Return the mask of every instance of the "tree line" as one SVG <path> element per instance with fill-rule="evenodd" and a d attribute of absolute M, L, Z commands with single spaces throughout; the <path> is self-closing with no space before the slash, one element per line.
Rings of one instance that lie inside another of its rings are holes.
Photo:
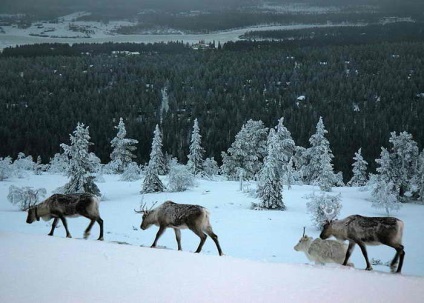
<path fill-rule="evenodd" d="M 206 157 L 213 157 L 221 164 L 221 153 L 229 148 L 241 126 L 250 119 L 263 121 L 264 125 L 272 127 L 282 116 L 297 145 L 306 146 L 320 115 L 324 118 L 333 153 L 335 171 L 343 171 L 345 182 L 351 178 L 352 155 L 360 148 L 372 172 L 377 167 L 374 159 L 378 159 L 382 146 L 386 146 L 391 131 L 408 131 L 421 148 L 424 141 L 421 123 L 424 117 L 424 79 L 423 42 L 403 42 L 357 45 L 311 47 L 307 46 L 298 47 L 272 42 L 242 42 L 225 44 L 220 47 L 197 51 L 182 43 L 136 45 L 132 44 L 39 45 L 5 49 L 0 59 L 0 142 L 0 157 L 15 156 L 20 152 L 40 157 L 45 164 L 58 151 L 61 142 L 67 142 L 70 133 L 78 122 L 88 125 L 96 153 L 103 163 L 109 162 L 111 150 L 110 143 L 114 136 L 114 128 L 120 117 L 124 118 L 129 136 L 139 141 L 135 154 L 139 163 L 145 163 L 149 158 L 152 131 L 158 123 L 162 129 L 164 150 L 184 164 L 187 160 L 191 128 L 196 117 L 201 127 L 202 140 Z M 138 55 L 125 55 L 111 50 L 123 50 L 138 51 Z"/>

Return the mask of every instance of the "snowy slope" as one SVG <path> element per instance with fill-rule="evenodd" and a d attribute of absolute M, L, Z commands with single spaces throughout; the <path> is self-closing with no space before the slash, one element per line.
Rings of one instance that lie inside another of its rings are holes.
<path fill-rule="evenodd" d="M 0 282 L 0 302 L 25 302 L 36 301 L 45 303 L 54 302 L 199 302 L 403 302 L 422 302 L 424 295 L 424 279 L 420 278 L 335 267 L 322 268 L 308 265 L 276 264 L 222 257 L 158 249 L 141 248 L 132 246 L 98 242 L 47 237 L 42 235 L 29 235 L 1 232 L 0 237 L 1 242 L 0 255 L 2 262 Z"/>
<path fill-rule="evenodd" d="M 133 301 L 158 302 L 256 302 L 263 300 L 274 302 L 318 302 L 322 301 L 351 302 L 424 302 L 424 261 L 422 257 L 424 246 L 422 235 L 424 228 L 424 205 L 406 204 L 395 216 L 405 221 L 404 242 L 406 254 L 402 275 L 390 274 L 388 266 L 376 265 L 373 272 L 364 271 L 365 263 L 358 247 L 353 253 L 351 260 L 355 265 L 355 269 L 332 265 L 320 266 L 310 265 L 304 254 L 293 250 L 301 235 L 304 225 L 308 235 L 317 237 L 319 233 L 312 225 L 306 206 L 305 196 L 318 190 L 311 186 L 295 186 L 290 190 L 284 189 L 283 196 L 288 211 L 255 211 L 250 209 L 251 203 L 259 201 L 240 191 L 238 182 L 197 180 L 197 186 L 189 191 L 178 193 L 146 194 L 143 201 L 149 204 L 169 200 L 206 206 L 211 211 L 211 222 L 226 256 L 219 258 L 213 241 L 207 240 L 201 254 L 192 254 L 199 242 L 198 237 L 188 230 L 182 232 L 183 253 L 177 251 L 173 230 L 166 231 L 157 244 L 168 249 L 149 249 L 158 227 L 152 227 L 144 232 L 140 230 L 141 217 L 132 210 L 139 208 L 142 197 L 140 193 L 141 182 L 119 182 L 119 176 L 104 176 L 105 183 L 97 183 L 104 196 L 99 209 L 105 222 L 105 242 L 95 241 L 99 231 L 97 224 L 93 228 L 91 237 L 86 241 L 81 239 L 88 222 L 85 218 L 68 219 L 68 225 L 74 239 L 66 239 L 63 227 L 56 228 L 55 237 L 47 237 L 51 222 L 40 221 L 30 225 L 25 223 L 26 213 L 7 202 L 9 185 L 22 186 L 45 187 L 49 196 L 54 189 L 66 183 L 67 177 L 46 174 L 40 176 L 30 175 L 26 178 L 6 180 L 0 183 L 0 302 L 25 302 L 35 298 L 44 302 L 62 301 L 69 302 L 129 302 Z M 356 213 L 371 216 L 384 216 L 383 212 L 370 208 L 369 192 L 351 188 L 334 188 L 334 194 L 341 193 L 342 204 L 341 217 Z M 385 263 L 393 258 L 395 250 L 384 246 L 368 247 L 369 257 Z"/>

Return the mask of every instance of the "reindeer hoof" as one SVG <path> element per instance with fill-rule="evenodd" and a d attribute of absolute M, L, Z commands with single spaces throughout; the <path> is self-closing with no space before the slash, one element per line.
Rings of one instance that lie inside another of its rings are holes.
<path fill-rule="evenodd" d="M 83 237 L 84 239 L 88 239 L 88 238 L 90 234 L 89 233 L 85 233 Z"/>
<path fill-rule="evenodd" d="M 101 237 L 96 240 L 100 241 L 103 241 L 104 239 L 105 238 Z"/>
<path fill-rule="evenodd" d="M 372 267 L 368 267 L 364 270 L 371 271 L 374 269 Z"/>
<path fill-rule="evenodd" d="M 72 236 L 71 235 L 67 235 L 66 238 L 72 238 Z"/>

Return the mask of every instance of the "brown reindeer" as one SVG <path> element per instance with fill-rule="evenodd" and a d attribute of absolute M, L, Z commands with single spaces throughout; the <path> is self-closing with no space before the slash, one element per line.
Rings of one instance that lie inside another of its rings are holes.
<path fill-rule="evenodd" d="M 201 238 L 200 243 L 195 253 L 200 253 L 208 234 L 216 244 L 219 255 L 223 255 L 220 245 L 218 241 L 218 236 L 213 232 L 212 227 L 209 221 L 209 213 L 207 209 L 198 205 L 178 204 L 171 201 L 167 201 L 155 209 L 146 210 L 145 205 L 142 206 L 140 211 L 134 211 L 137 213 L 143 213 L 142 222 L 140 227 L 143 231 L 153 225 L 160 226 L 154 241 L 151 247 L 156 247 L 159 238 L 168 227 L 174 229 L 178 246 L 178 250 L 182 250 L 181 243 L 181 234 L 180 229 L 188 228 Z"/>
<path fill-rule="evenodd" d="M 349 244 L 343 264 L 346 265 L 356 244 L 360 247 L 367 265 L 366 270 L 373 270 L 368 258 L 366 245 L 386 245 L 395 249 L 396 253 L 390 266 L 393 273 L 398 265 L 396 272 L 400 274 L 402 267 L 405 254 L 404 247 L 402 244 L 402 239 L 404 223 L 399 219 L 391 217 L 366 217 L 358 215 L 351 215 L 342 220 L 331 220 L 326 222 L 320 235 L 320 239 L 326 239 L 333 236 L 339 240 L 348 240 Z"/>
<path fill-rule="evenodd" d="M 100 227 L 100 234 L 98 240 L 103 240 L 103 221 L 100 216 L 99 209 L 99 199 L 94 195 L 86 193 L 80 194 L 55 194 L 51 196 L 44 201 L 28 209 L 28 214 L 26 222 L 30 224 L 36 220 L 39 221 L 41 217 L 45 222 L 53 218 L 54 218 L 49 236 L 53 236 L 57 224 L 59 219 L 61 220 L 65 228 L 67 239 L 72 237 L 68 229 L 65 217 L 72 217 L 83 216 L 91 220 L 87 228 L 84 233 L 84 239 L 88 238 L 91 229 L 96 221 Z"/>

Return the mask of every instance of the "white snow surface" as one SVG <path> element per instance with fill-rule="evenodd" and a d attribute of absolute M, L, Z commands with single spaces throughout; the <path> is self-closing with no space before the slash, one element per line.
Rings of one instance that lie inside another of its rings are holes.
<path fill-rule="evenodd" d="M 157 231 L 157 226 L 144 231 L 139 229 L 141 217 L 133 211 L 138 208 L 143 197 L 140 193 L 141 181 L 123 182 L 115 175 L 104 175 L 105 183 L 97 183 L 103 195 L 100 210 L 105 226 L 105 241 L 96 241 L 100 229 L 95 225 L 88 241 L 81 238 L 89 221 L 81 217 L 68 219 L 68 226 L 74 239 L 67 239 L 61 223 L 52 237 L 47 236 L 52 222 L 43 221 L 25 224 L 26 214 L 7 201 L 9 185 L 43 187 L 49 192 L 68 182 L 65 176 L 44 174 L 40 176 L 32 175 L 22 179 L 12 179 L 0 182 L 0 302 L 125 302 L 373 302 L 424 302 L 424 269 L 423 252 L 424 205 L 406 204 L 394 215 L 405 222 L 404 243 L 406 254 L 402 274 L 391 274 L 387 266 L 374 264 L 374 271 L 364 271 L 365 263 L 359 248 L 355 248 L 350 261 L 355 264 L 355 268 L 334 265 L 310 265 L 305 255 L 292 249 L 302 235 L 304 225 L 308 235 L 315 237 L 319 235 L 306 212 L 306 195 L 319 190 L 311 186 L 295 186 L 290 190 L 284 187 L 283 196 L 287 211 L 256 211 L 250 209 L 251 203 L 259 201 L 240 191 L 238 182 L 197 180 L 197 186 L 185 192 L 173 193 L 145 194 L 143 200 L 148 204 L 170 200 L 180 203 L 200 204 L 211 211 L 211 223 L 226 256 L 220 257 L 212 240 L 208 238 L 200 254 L 193 254 L 200 240 L 189 230 L 182 231 L 182 252 L 177 251 L 174 232 L 168 229 L 158 243 L 159 249 L 149 248 Z M 341 218 L 355 213 L 371 216 L 384 216 L 382 212 L 371 207 L 368 191 L 345 187 L 332 189 L 334 194 L 342 193 Z M 380 260 L 385 263 L 393 258 L 395 251 L 387 246 L 368 246 L 368 257 Z M 168 178 L 162 177 L 165 184 Z"/>

